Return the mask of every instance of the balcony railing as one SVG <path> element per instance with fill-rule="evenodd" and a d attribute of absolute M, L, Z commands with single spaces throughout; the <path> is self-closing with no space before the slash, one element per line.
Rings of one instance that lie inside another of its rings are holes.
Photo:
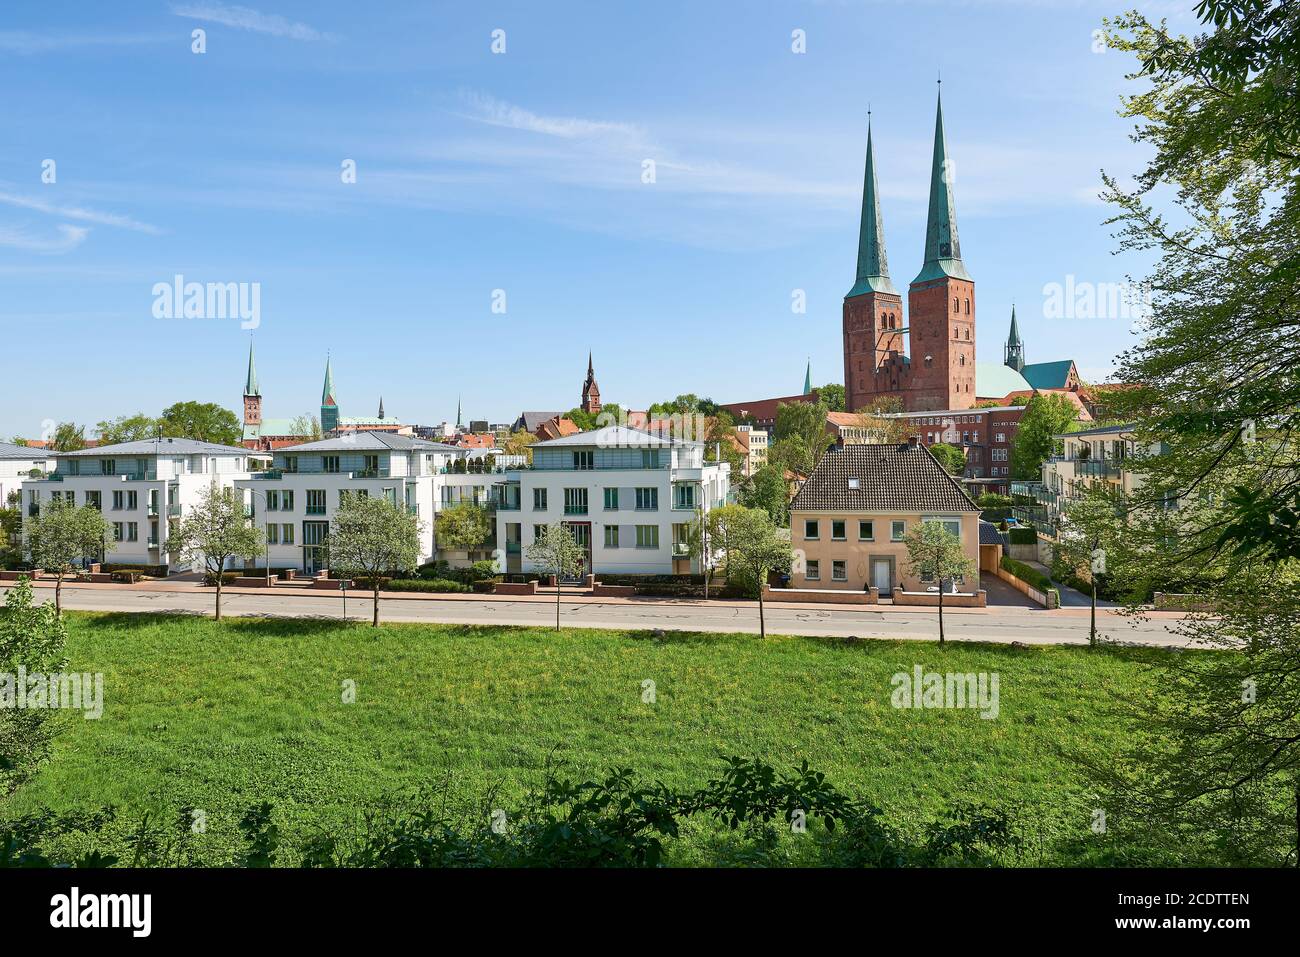
<path fill-rule="evenodd" d="M 564 509 L 564 514 L 569 515 L 588 515 L 588 507 L 584 505 L 566 505 Z"/>
<path fill-rule="evenodd" d="M 181 517 L 182 511 L 182 507 L 178 504 L 168 505 L 168 517 L 177 518 Z"/>
<path fill-rule="evenodd" d="M 1116 478 L 1121 475 L 1121 467 L 1115 460 L 1082 460 L 1076 461 L 1076 474 L 1095 477 Z"/>
<path fill-rule="evenodd" d="M 690 551 L 690 547 L 688 543 L 673 543 L 672 548 L 672 556 L 676 558 L 689 556 Z"/>
<path fill-rule="evenodd" d="M 508 554 L 518 554 L 521 550 L 521 543 L 516 541 L 506 542 L 506 550 Z"/>

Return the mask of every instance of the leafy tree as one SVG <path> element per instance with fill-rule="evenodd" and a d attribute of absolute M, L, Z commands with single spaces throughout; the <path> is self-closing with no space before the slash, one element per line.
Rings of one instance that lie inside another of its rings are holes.
<path fill-rule="evenodd" d="M 261 554 L 265 547 L 262 530 L 255 525 L 240 493 L 232 487 L 222 487 L 214 480 L 202 494 L 199 501 L 175 527 L 172 552 L 194 562 L 201 562 L 207 574 L 215 579 L 215 619 L 220 622 L 223 576 L 227 563 L 235 558 Z"/>
<path fill-rule="evenodd" d="M 562 418 L 567 418 L 575 424 L 580 431 L 590 431 L 596 427 L 596 423 L 597 415 L 583 411 L 580 407 L 576 407 L 563 414 Z"/>
<path fill-rule="evenodd" d="M 912 436 L 918 434 L 918 429 L 912 420 L 895 416 L 905 410 L 902 400 L 896 397 L 882 397 L 857 410 L 857 420 L 853 427 L 864 431 L 868 435 L 867 442 L 878 444 L 900 444 L 907 441 Z M 850 434 L 848 441 L 859 441 Z"/>
<path fill-rule="evenodd" d="M 323 434 L 319 419 L 316 415 L 308 414 L 302 414 L 294 418 L 290 424 L 290 433 L 295 436 L 302 436 L 310 440 L 319 440 Z"/>
<path fill-rule="evenodd" d="M 768 450 L 767 464 L 782 474 L 787 471 L 804 476 L 810 475 L 814 467 L 814 459 L 812 451 L 803 437 L 798 435 L 792 435 L 771 443 Z"/>
<path fill-rule="evenodd" d="M 704 421 L 705 433 L 698 439 L 705 442 L 705 461 L 719 461 L 728 463 L 733 480 L 737 480 L 743 473 L 746 457 L 737 443 L 734 417 L 725 410 L 721 410 L 715 415 L 706 417 Z"/>
<path fill-rule="evenodd" d="M 929 450 L 949 474 L 960 477 L 964 472 L 966 467 L 966 454 L 958 447 L 944 443 L 936 443 L 929 446 Z"/>
<path fill-rule="evenodd" d="M 34 566 L 56 573 L 55 612 L 61 615 L 61 589 L 65 577 L 74 571 L 74 562 L 99 555 L 102 551 L 110 528 L 99 510 L 90 506 L 77 507 L 61 498 L 45 502 L 36 516 L 29 516 L 26 523 L 28 551 Z"/>
<path fill-rule="evenodd" d="M 26 447 L 29 445 L 29 440 L 20 436 L 13 436 L 10 440 L 10 444 Z"/>
<path fill-rule="evenodd" d="M 84 426 L 79 426 L 72 422 L 64 422 L 57 425 L 52 439 L 49 444 L 49 448 L 55 451 L 64 452 L 77 451 L 86 448 L 86 441 L 84 433 Z"/>
<path fill-rule="evenodd" d="M 486 509 L 469 502 L 462 502 L 444 509 L 437 514 L 435 521 L 435 540 L 438 549 L 450 551 L 472 551 L 487 541 L 492 531 L 492 520 Z"/>
<path fill-rule="evenodd" d="M 510 434 L 503 446 L 505 453 L 511 455 L 523 455 L 527 457 L 527 461 L 531 464 L 531 445 L 538 441 L 535 434 L 521 429 Z"/>
<path fill-rule="evenodd" d="M 966 557 L 960 538 L 938 522 L 924 521 L 913 527 L 904 540 L 909 556 L 909 567 L 912 573 L 923 581 L 934 580 L 938 586 L 939 643 L 944 645 L 945 639 L 943 616 L 943 595 L 946 582 L 955 584 L 956 578 L 974 574 L 976 567 L 974 562 Z"/>
<path fill-rule="evenodd" d="M 242 436 L 242 425 L 234 413 L 214 403 L 201 403 L 192 401 L 174 403 L 164 410 L 159 420 L 163 437 L 179 437 L 229 446 L 237 446 Z"/>
<path fill-rule="evenodd" d="M 372 627 L 379 624 L 381 575 L 412 571 L 418 563 L 422 522 L 403 506 L 395 504 L 384 496 L 373 497 L 350 494 L 345 497 L 333 516 L 327 540 L 329 568 L 343 577 L 366 577 L 372 589 L 373 604 Z"/>
<path fill-rule="evenodd" d="M 1061 453 L 1061 443 L 1052 437 L 1077 429 L 1077 408 L 1064 396 L 1053 393 L 1040 393 L 1031 397 L 1020 420 L 1010 458 L 1012 478 L 1031 481 L 1040 479 L 1042 466 L 1049 456 Z"/>
<path fill-rule="evenodd" d="M 556 584 L 556 631 L 560 630 L 560 598 L 563 578 L 578 574 L 585 556 L 585 550 L 576 540 L 570 530 L 561 523 L 552 523 L 545 526 L 540 536 L 525 547 L 525 553 L 530 562 L 544 575 L 554 575 Z"/>
<path fill-rule="evenodd" d="M 760 637 L 765 637 L 765 615 L 763 594 L 770 572 L 787 572 L 792 564 L 793 554 L 789 541 L 780 538 L 777 529 L 765 511 L 758 509 L 746 509 L 732 515 L 729 521 L 727 546 L 729 551 L 728 574 L 730 579 L 733 571 L 739 572 L 744 579 L 753 581 L 757 586 L 760 618 Z"/>
<path fill-rule="evenodd" d="M 829 409 L 823 401 L 782 403 L 778 407 L 776 421 L 773 431 L 773 445 L 797 437 L 807 447 L 810 458 L 809 472 L 819 462 L 822 455 L 834 442 L 834 437 L 827 431 L 827 413 Z"/>
<path fill-rule="evenodd" d="M 28 673 L 50 674 L 60 672 L 66 667 L 66 628 L 56 608 L 48 603 L 33 604 L 33 584 L 26 578 L 22 578 L 6 592 L 4 605 L 0 612 L 0 698 L 15 691 L 13 684 L 5 689 L 6 682 L 12 682 L 22 667 Z M 55 729 L 51 711 L 40 708 L 17 708 L 12 706 L 0 707 L 0 796 L 7 796 L 32 775 L 47 753 Z"/>
<path fill-rule="evenodd" d="M 99 422 L 95 428 L 101 445 L 108 445 L 154 438 L 158 434 L 159 420 L 140 412 L 133 415 L 119 417 L 115 419 Z"/>
<path fill-rule="evenodd" d="M 831 383 L 822 386 L 814 390 L 820 399 L 827 407 L 829 411 L 842 412 L 847 412 L 845 388 L 843 384 Z"/>
<path fill-rule="evenodd" d="M 1122 357 L 1118 378 L 1131 387 L 1108 397 L 1113 413 L 1137 421 L 1142 444 L 1166 443 L 1167 452 L 1140 464 L 1145 486 L 1155 495 L 1198 493 L 1252 457 L 1263 460 L 1228 487 L 1220 511 L 1170 544 L 1184 562 L 1196 565 L 1215 555 L 1263 551 L 1278 557 L 1300 557 L 1300 461 L 1293 438 L 1300 430 L 1300 101 L 1300 25 L 1294 4 L 1247 0 L 1202 0 L 1196 12 L 1207 32 L 1195 37 L 1176 36 L 1135 11 L 1108 22 L 1110 46 L 1136 56 L 1142 90 L 1125 99 L 1122 116 L 1138 120 L 1136 138 L 1151 147 L 1150 161 L 1129 191 L 1108 175 L 1106 198 L 1116 206 L 1121 249 L 1160 257 L 1141 287 L 1151 290 L 1141 341 Z M 1178 224 L 1152 206 L 1151 191 L 1171 185 Z"/>
<path fill-rule="evenodd" d="M 789 522 L 789 485 L 780 466 L 769 463 L 754 472 L 740 488 L 739 494 L 740 504 L 746 508 L 760 509 L 767 513 L 773 524 L 780 527 L 787 527 Z"/>
<path fill-rule="evenodd" d="M 1099 576 L 1106 575 L 1108 562 L 1120 559 L 1118 554 L 1108 554 L 1108 547 L 1116 538 L 1122 521 L 1119 517 L 1122 510 L 1115 497 L 1097 484 L 1093 484 L 1082 498 L 1064 503 L 1055 549 L 1056 559 L 1076 573 L 1086 568 L 1090 584 L 1091 606 L 1089 641 L 1091 648 L 1097 645 L 1096 608 Z"/>

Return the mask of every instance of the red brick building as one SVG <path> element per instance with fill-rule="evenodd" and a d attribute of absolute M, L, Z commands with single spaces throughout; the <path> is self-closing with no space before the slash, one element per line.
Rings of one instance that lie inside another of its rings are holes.
<path fill-rule="evenodd" d="M 843 319 L 846 407 L 854 412 L 884 398 L 899 399 L 907 412 L 969 409 L 975 403 L 975 284 L 962 261 L 951 186 L 953 166 L 946 149 L 941 101 L 937 109 L 924 263 L 908 290 L 908 320 L 904 319 L 902 299 L 889 276 L 870 128 L 868 135 L 856 282 L 844 300 Z"/>

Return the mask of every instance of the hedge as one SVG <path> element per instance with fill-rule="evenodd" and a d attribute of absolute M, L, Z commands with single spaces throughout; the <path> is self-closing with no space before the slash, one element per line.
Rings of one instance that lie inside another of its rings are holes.
<path fill-rule="evenodd" d="M 389 591 L 407 592 L 464 593 L 479 590 L 468 585 L 446 579 L 400 579 L 390 581 L 382 587 Z"/>
<path fill-rule="evenodd" d="M 1009 542 L 1016 545 L 1033 545 L 1037 544 L 1038 536 L 1035 529 L 1027 527 L 1013 527 L 1008 530 Z"/>
<path fill-rule="evenodd" d="M 157 565 L 122 563 L 103 563 L 100 570 L 105 573 L 120 572 L 133 572 L 152 577 L 166 577 L 168 573 L 168 565 Z"/>
<path fill-rule="evenodd" d="M 1045 594 L 1054 589 L 1051 579 L 1046 575 L 1029 565 L 1004 555 L 1000 562 L 1002 569 L 1034 588 Z"/>

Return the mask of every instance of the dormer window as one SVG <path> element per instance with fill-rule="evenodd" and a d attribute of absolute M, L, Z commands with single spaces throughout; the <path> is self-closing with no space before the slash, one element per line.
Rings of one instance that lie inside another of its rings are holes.
<path fill-rule="evenodd" d="M 855 477 L 847 478 L 849 490 L 858 490 L 860 487 L 860 479 Z"/>

